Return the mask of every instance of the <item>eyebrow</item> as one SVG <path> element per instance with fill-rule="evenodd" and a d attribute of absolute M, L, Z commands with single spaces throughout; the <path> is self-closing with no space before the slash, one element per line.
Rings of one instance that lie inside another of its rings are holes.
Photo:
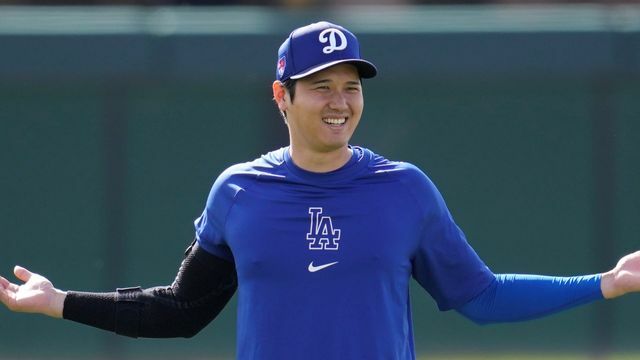
<path fill-rule="evenodd" d="M 332 81 L 329 79 L 318 79 L 320 80 L 313 81 L 312 80 L 311 85 L 316 85 L 325 83 L 329 83 Z M 361 85 L 361 83 L 360 81 L 352 80 L 351 81 L 347 81 L 347 84 L 350 85 Z"/>

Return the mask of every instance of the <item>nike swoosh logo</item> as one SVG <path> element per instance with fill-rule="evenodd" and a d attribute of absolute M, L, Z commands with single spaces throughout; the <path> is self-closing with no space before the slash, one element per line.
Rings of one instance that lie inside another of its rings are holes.
<path fill-rule="evenodd" d="M 317 266 L 313 266 L 313 261 L 309 264 L 308 269 L 308 271 L 312 273 L 315 272 L 316 272 L 329 267 L 338 263 L 337 261 L 335 262 L 325 264 Z"/>

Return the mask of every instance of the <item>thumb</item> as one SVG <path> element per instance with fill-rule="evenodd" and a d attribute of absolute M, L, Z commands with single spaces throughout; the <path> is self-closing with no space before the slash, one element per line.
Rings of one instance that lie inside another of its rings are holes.
<path fill-rule="evenodd" d="M 32 273 L 28 270 L 27 269 L 17 265 L 14 268 L 14 273 L 17 278 L 24 282 L 26 282 L 32 277 L 33 273 Z"/>

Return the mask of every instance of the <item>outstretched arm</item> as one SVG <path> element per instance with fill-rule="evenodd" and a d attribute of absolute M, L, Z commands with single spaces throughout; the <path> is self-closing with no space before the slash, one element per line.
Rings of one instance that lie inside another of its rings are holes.
<path fill-rule="evenodd" d="M 53 317 L 58 318 L 62 317 L 64 303 L 67 293 L 55 288 L 49 280 L 22 267 L 16 266 L 14 269 L 14 273 L 17 278 L 25 283 L 21 285 L 15 284 L 0 276 L 0 300 L 8 309 L 16 312 L 37 313 L 44 314 Z"/>
<path fill-rule="evenodd" d="M 640 291 L 640 251 L 628 255 L 622 258 L 614 269 L 602 274 L 571 277 L 556 277 L 533 275 L 505 274 L 498 274 L 493 282 L 478 296 L 456 310 L 473 321 L 483 324 L 485 323 L 523 321 L 548 315 L 597 300 L 614 298 L 632 292 Z"/>
<path fill-rule="evenodd" d="M 135 288 L 122 289 L 109 293 L 87 293 L 70 291 L 65 301 L 63 314 L 64 318 L 131 337 L 165 338 L 170 337 L 192 337 L 217 316 L 236 291 L 237 281 L 234 264 L 209 253 L 195 243 L 187 251 L 187 255 L 182 263 L 175 280 L 171 286 L 156 287 L 147 289 Z"/>
<path fill-rule="evenodd" d="M 124 289 L 109 293 L 63 292 L 54 288 L 47 279 L 37 274 L 23 275 L 22 270 L 17 271 L 17 276 L 25 282 L 21 287 L 2 278 L 0 294 L 2 301 L 10 309 L 16 311 L 41 313 L 74 321 L 120 334 L 133 337 L 189 337 L 194 335 L 215 318 L 236 291 L 237 282 L 234 264 L 208 253 L 195 243 L 188 250 L 185 258 L 172 285 L 147 289 L 134 288 Z"/>
<path fill-rule="evenodd" d="M 586 276 L 568 277 L 557 277 L 534 275 L 512 274 L 497 274 L 493 282 L 478 296 L 456 310 L 473 321 L 480 324 L 523 321 L 538 318 L 572 308 L 576 306 L 603 299 L 600 287 L 600 274 Z"/>

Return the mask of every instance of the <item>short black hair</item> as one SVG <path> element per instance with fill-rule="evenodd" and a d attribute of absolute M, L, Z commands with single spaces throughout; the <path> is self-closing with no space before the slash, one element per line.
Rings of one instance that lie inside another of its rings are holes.
<path fill-rule="evenodd" d="M 295 88 L 297 81 L 297 79 L 293 79 L 289 78 L 283 82 L 283 84 L 289 93 L 290 95 L 291 102 L 293 103 L 295 95 Z"/>
<path fill-rule="evenodd" d="M 282 82 L 285 88 L 289 93 L 291 102 L 293 103 L 295 95 L 295 89 L 297 81 L 297 79 L 292 79 L 290 78 Z M 283 116 L 286 124 L 287 121 L 287 116 L 286 111 L 282 111 Z"/>

